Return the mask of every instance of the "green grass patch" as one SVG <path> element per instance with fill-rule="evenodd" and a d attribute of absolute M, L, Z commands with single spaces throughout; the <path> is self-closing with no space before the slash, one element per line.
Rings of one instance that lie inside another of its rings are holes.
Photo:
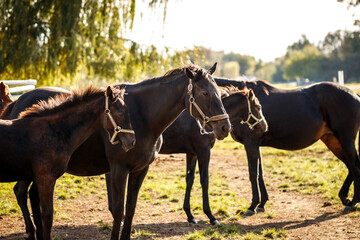
<path fill-rule="evenodd" d="M 204 230 L 196 230 L 192 233 L 187 235 L 186 238 L 188 240 L 201 240 L 205 239 L 216 240 L 228 240 L 226 239 L 241 240 L 245 239 L 252 240 L 276 239 L 286 239 L 286 231 L 283 229 L 268 228 L 262 229 L 257 229 L 249 232 L 245 229 L 239 225 L 235 224 L 224 224 L 213 228 L 208 228 Z"/>

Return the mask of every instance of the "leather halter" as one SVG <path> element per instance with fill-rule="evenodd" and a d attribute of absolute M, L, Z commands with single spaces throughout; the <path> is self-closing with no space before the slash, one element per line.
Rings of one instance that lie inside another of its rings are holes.
<path fill-rule="evenodd" d="M 225 119 L 229 119 L 229 118 L 228 114 L 224 114 L 216 115 L 211 117 L 207 117 L 196 103 L 193 94 L 193 87 L 192 80 L 193 79 L 189 78 L 188 90 L 189 100 L 190 105 L 189 108 L 190 115 L 195 119 L 200 129 L 201 136 L 202 135 L 207 134 L 211 134 L 214 132 L 207 132 L 205 128 L 206 124 L 212 121 L 217 121 Z M 195 106 L 196 109 L 201 116 L 203 121 L 201 125 L 200 119 L 195 117 L 192 112 L 192 106 Z"/>
<path fill-rule="evenodd" d="M 254 127 L 262 121 L 265 121 L 265 117 L 263 115 L 261 111 L 260 114 L 260 118 L 258 118 L 252 113 L 251 108 L 250 99 L 249 101 L 248 93 L 246 97 L 247 100 L 249 113 L 248 112 L 248 117 L 246 121 L 241 120 L 241 124 L 247 124 L 252 131 Z M 255 123 L 251 124 L 250 121 L 252 117 L 255 121 Z"/>
<path fill-rule="evenodd" d="M 108 101 L 108 98 L 106 90 L 105 93 L 105 109 L 104 124 L 104 128 L 107 132 L 109 136 L 109 140 L 112 145 L 115 145 L 121 142 L 119 140 L 115 141 L 116 136 L 120 133 L 135 134 L 135 133 L 133 130 L 123 129 L 118 125 L 116 123 L 110 112 Z M 106 128 L 107 119 L 109 119 L 112 124 L 114 128 L 114 132 L 111 137 L 111 135 L 110 133 Z"/>

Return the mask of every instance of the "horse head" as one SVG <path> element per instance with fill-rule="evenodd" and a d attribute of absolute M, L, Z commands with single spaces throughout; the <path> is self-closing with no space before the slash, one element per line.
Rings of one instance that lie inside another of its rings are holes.
<path fill-rule="evenodd" d="M 132 149 L 135 145 L 136 141 L 135 137 L 135 133 L 132 129 L 129 118 L 129 114 L 127 108 L 125 104 L 124 99 L 125 90 L 118 87 L 114 87 L 108 86 L 105 92 L 105 107 L 104 128 L 107 132 L 109 136 L 109 142 L 114 145 L 122 142 L 122 148 L 126 151 Z M 117 136 L 119 140 L 115 140 Z"/>
<path fill-rule="evenodd" d="M 209 70 L 205 70 L 195 65 L 191 65 L 185 68 L 184 71 L 189 79 L 188 92 L 186 100 L 186 107 L 192 117 L 196 119 L 200 128 L 200 132 L 203 134 L 207 134 L 204 126 L 209 125 L 213 130 L 214 134 L 217 139 L 224 139 L 228 134 L 231 127 L 228 116 L 222 103 L 220 90 L 212 76 L 216 69 L 216 62 Z"/>
<path fill-rule="evenodd" d="M 251 130 L 255 130 L 257 132 L 256 133 L 260 134 L 264 133 L 268 131 L 268 125 L 266 120 L 262 112 L 262 107 L 258 99 L 252 89 L 249 89 L 245 87 L 240 93 L 244 96 L 245 96 L 246 101 L 242 101 L 244 103 L 240 105 L 246 110 L 242 111 L 243 115 L 242 119 L 241 124 L 247 124 Z"/>

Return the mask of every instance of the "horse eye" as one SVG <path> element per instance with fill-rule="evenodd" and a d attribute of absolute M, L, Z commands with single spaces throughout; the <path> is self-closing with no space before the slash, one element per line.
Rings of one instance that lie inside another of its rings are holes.
<path fill-rule="evenodd" d="M 209 94 L 209 93 L 205 91 L 201 93 L 205 96 L 208 96 Z"/>

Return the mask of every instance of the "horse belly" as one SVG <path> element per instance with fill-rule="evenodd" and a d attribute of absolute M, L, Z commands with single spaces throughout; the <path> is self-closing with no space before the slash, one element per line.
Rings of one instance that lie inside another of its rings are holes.
<path fill-rule="evenodd" d="M 325 135 L 331 133 L 325 122 L 313 122 L 309 121 L 308 124 L 302 127 L 294 128 L 290 131 L 288 131 L 284 134 L 280 135 L 281 134 L 273 134 L 268 138 L 265 134 L 260 146 L 268 146 L 280 149 L 289 150 L 299 150 L 307 147 L 313 144 Z"/>

